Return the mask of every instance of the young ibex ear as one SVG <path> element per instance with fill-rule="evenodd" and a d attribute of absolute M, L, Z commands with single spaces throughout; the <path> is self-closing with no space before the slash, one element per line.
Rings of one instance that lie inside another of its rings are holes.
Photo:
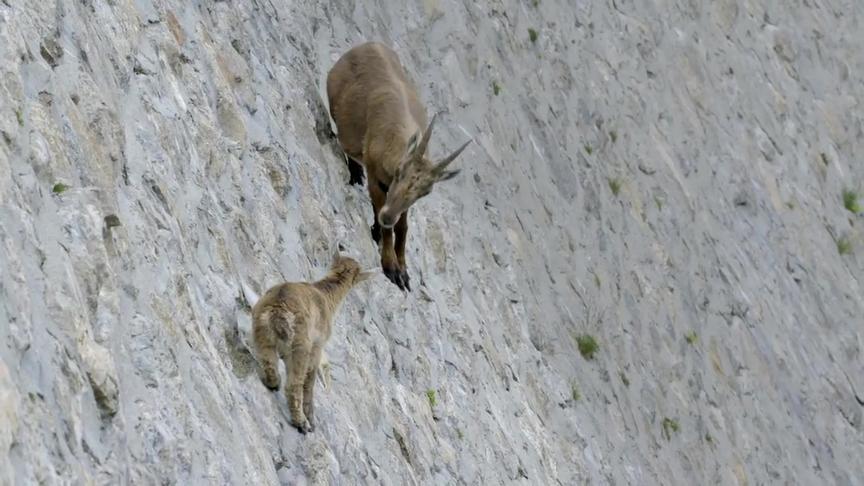
<path fill-rule="evenodd" d="M 332 250 L 331 262 L 334 263 L 341 257 L 340 252 L 338 247 L 339 246 L 335 247 L 333 251 Z"/>
<path fill-rule="evenodd" d="M 374 271 L 362 271 L 355 279 L 355 283 L 358 283 L 369 279 L 375 276 L 378 272 Z"/>

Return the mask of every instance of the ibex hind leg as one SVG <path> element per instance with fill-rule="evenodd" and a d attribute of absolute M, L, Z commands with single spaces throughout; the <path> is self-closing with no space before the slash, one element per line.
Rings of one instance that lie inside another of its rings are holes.
<path fill-rule="evenodd" d="M 259 371 L 261 380 L 264 385 L 271 390 L 275 390 L 279 388 L 280 384 L 280 380 L 278 372 L 278 355 L 277 350 L 278 342 L 272 326 L 272 314 L 266 313 L 260 320 L 256 320 L 253 324 L 253 335 L 256 352 L 260 367 Z"/>

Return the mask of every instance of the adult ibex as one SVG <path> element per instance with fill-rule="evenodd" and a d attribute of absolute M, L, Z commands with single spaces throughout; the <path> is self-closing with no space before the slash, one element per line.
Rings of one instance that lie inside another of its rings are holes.
<path fill-rule="evenodd" d="M 430 193 L 435 183 L 452 178 L 460 171 L 448 169 L 449 164 L 466 148 L 470 140 L 444 159 L 433 164 L 425 155 L 437 114 L 432 119 L 425 131 L 421 132 L 428 118 L 414 84 L 406 73 L 394 51 L 381 43 L 370 42 L 352 48 L 338 60 L 328 74 L 327 88 L 330 111 L 337 128 L 339 141 L 347 157 L 351 176 L 350 183 L 362 183 L 363 165 L 367 178 L 367 184 L 375 215 L 375 221 L 371 229 L 373 238 L 379 244 L 382 268 L 385 275 L 400 288 L 411 290 L 405 258 L 405 249 L 408 226 L 408 209 L 414 202 Z"/>

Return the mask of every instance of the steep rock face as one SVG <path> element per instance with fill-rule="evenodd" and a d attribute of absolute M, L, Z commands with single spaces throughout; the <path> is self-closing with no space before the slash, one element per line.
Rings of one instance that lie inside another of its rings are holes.
<path fill-rule="evenodd" d="M 129 0 L 4 1 L 0 10 L 0 483 L 355 484 L 776 484 L 859 484 L 864 474 L 862 329 L 864 325 L 861 218 L 843 208 L 841 192 L 862 185 L 862 6 L 805 2 L 767 8 L 760 2 L 513 2 L 350 2 L 338 8 L 328 2 Z M 406 296 L 381 276 L 348 296 L 329 346 L 329 387 L 318 392 L 318 431 L 302 437 L 289 426 L 285 399 L 260 385 L 248 346 L 249 316 L 241 284 L 260 292 L 279 281 L 317 278 L 336 243 L 369 266 L 378 264 L 366 192 L 346 185 L 347 170 L 330 135 L 322 82 L 339 53 L 366 39 L 384 40 L 398 51 L 432 111 L 446 111 L 429 150 L 442 155 L 469 136 L 477 141 L 457 163 L 464 172 L 413 207 L 408 259 L 416 289 Z M 591 335 L 600 346 L 591 360 L 581 355 L 575 338 Z"/>

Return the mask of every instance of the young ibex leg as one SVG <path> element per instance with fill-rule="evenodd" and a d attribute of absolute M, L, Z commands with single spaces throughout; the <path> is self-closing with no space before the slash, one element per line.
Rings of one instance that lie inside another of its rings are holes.
<path fill-rule="evenodd" d="M 269 327 L 270 323 L 263 325 L 257 322 L 253 324 L 253 337 L 258 358 L 261 368 L 261 379 L 263 384 L 271 390 L 277 390 L 280 384 L 280 380 L 278 372 L 278 356 L 276 346 L 276 338 L 272 331 Z"/>
<path fill-rule="evenodd" d="M 273 391 L 278 390 L 280 383 L 280 378 L 278 372 L 278 356 L 274 347 L 264 349 L 259 349 L 259 357 L 262 367 L 262 374 L 261 379 L 263 384 L 269 389 Z"/>
<path fill-rule="evenodd" d="M 303 402 L 304 384 L 308 368 L 309 348 L 307 343 L 295 341 L 283 356 L 288 373 L 288 380 L 285 388 L 285 392 L 291 416 L 292 425 L 296 427 L 301 433 L 306 433 L 312 430 L 303 410 Z"/>
<path fill-rule="evenodd" d="M 399 266 L 394 248 L 393 239 L 393 230 L 377 226 L 380 231 L 381 239 L 379 244 L 383 274 L 395 284 L 401 288 L 404 288 L 401 283 Z M 377 224 L 377 220 L 380 209 L 384 204 L 386 200 L 386 194 L 378 186 L 377 182 L 372 178 L 368 178 L 367 180 L 370 197 L 372 201 L 374 213 L 375 223 L 373 226 L 373 238 Z"/>
<path fill-rule="evenodd" d="M 401 216 L 394 229 L 395 235 L 395 252 L 400 270 L 399 277 L 401 284 L 397 283 L 400 287 L 410 291 L 410 281 L 407 269 L 405 254 L 408 226 L 408 211 L 406 210 Z"/>
<path fill-rule="evenodd" d="M 310 425 L 310 431 L 314 431 L 315 426 L 314 415 L 314 391 L 317 375 L 317 371 L 320 364 L 321 349 L 319 348 L 312 351 L 304 383 L 303 394 L 303 409 L 307 420 Z"/>

